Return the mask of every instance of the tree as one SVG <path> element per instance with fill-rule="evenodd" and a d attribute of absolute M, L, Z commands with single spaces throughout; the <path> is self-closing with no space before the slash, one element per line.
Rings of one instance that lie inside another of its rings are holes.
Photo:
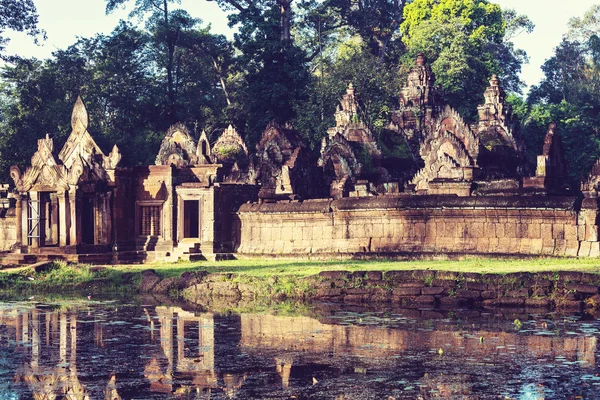
<path fill-rule="evenodd" d="M 25 32 L 36 39 L 40 36 L 44 37 L 45 33 L 37 27 L 38 21 L 38 15 L 33 0 L 0 0 L 0 54 L 5 49 L 5 45 L 9 42 L 9 39 L 3 36 L 7 28 L 20 32 Z"/>
<path fill-rule="evenodd" d="M 292 17 L 291 0 L 261 0 L 257 1 L 241 0 L 217 0 L 220 6 L 231 12 L 229 16 L 230 25 L 239 24 L 239 31 L 235 34 L 234 44 L 240 53 L 236 61 L 244 83 L 238 87 L 229 107 L 229 116 L 238 128 L 242 128 L 250 145 L 256 143 L 267 124 L 272 120 L 282 123 L 287 122 L 295 117 L 295 104 L 305 98 L 309 75 L 306 54 L 293 41 L 290 33 Z"/>
<path fill-rule="evenodd" d="M 504 86 L 511 91 L 519 92 L 522 84 L 518 77 L 521 65 L 526 59 L 525 52 L 515 50 L 510 39 L 520 31 L 530 31 L 534 26 L 526 17 L 517 15 L 514 11 L 503 12 L 497 4 L 490 3 L 486 0 L 474 2 L 469 0 L 415 0 L 404 8 L 404 21 L 401 25 L 402 39 L 409 50 L 404 63 L 412 63 L 416 53 L 421 52 L 426 54 L 450 104 L 457 108 L 467 119 L 474 119 L 477 107 L 490 75 L 495 74 L 501 78 Z"/>
<path fill-rule="evenodd" d="M 200 21 L 192 18 L 183 9 L 172 10 L 168 7 L 170 3 L 175 3 L 179 4 L 181 0 L 136 0 L 134 8 L 130 14 L 131 17 L 135 17 L 142 18 L 149 14 L 148 27 L 153 33 L 156 45 L 161 54 L 157 54 L 158 64 L 166 70 L 167 120 L 173 124 L 177 119 L 177 114 L 175 78 L 175 62 L 176 54 L 181 37 L 183 31 L 191 29 Z M 107 0 L 106 14 L 110 13 L 130 0 Z"/>

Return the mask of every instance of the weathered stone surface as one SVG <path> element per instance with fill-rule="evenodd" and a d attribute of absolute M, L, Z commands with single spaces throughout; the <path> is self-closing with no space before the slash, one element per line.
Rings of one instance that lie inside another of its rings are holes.
<path fill-rule="evenodd" d="M 157 273 L 154 270 L 150 269 L 149 270 L 145 270 L 141 272 L 140 291 L 143 292 L 150 292 L 161 280 Z"/>
<path fill-rule="evenodd" d="M 482 299 L 486 300 L 489 299 L 495 299 L 499 297 L 499 293 L 493 290 L 487 290 L 489 291 L 485 291 L 481 292 L 481 295 Z"/>
<path fill-rule="evenodd" d="M 472 290 L 459 290 L 457 293 L 457 297 L 474 300 L 477 299 L 481 298 L 481 293 L 480 291 Z"/>
<path fill-rule="evenodd" d="M 578 293 L 587 294 L 598 294 L 598 286 L 585 284 L 571 283 L 565 283 L 564 288 L 569 291 L 574 291 Z"/>
<path fill-rule="evenodd" d="M 464 298 L 446 296 L 439 298 L 439 300 L 440 306 L 445 307 L 458 307 L 464 305 L 466 301 Z"/>
<path fill-rule="evenodd" d="M 527 288 L 523 288 L 515 290 L 510 290 L 505 293 L 505 297 L 515 298 L 522 297 L 529 297 L 529 289 Z"/>
<path fill-rule="evenodd" d="M 524 306 L 525 302 L 525 298 L 519 297 L 499 297 L 501 298 L 484 300 L 483 304 L 487 306 L 491 306 L 512 307 L 520 307 Z"/>
<path fill-rule="evenodd" d="M 179 288 L 179 277 L 170 277 L 162 280 L 152 289 L 153 292 L 165 294 L 169 292 L 171 290 L 178 290 Z"/>
<path fill-rule="evenodd" d="M 394 296 L 413 296 L 420 295 L 421 293 L 421 287 L 401 287 L 397 288 L 394 288 L 392 292 Z"/>
<path fill-rule="evenodd" d="M 464 283 L 463 286 L 464 289 L 482 291 L 484 291 L 488 289 L 488 284 L 486 283 L 470 281 Z"/>
<path fill-rule="evenodd" d="M 435 301 L 435 297 L 430 295 L 420 295 L 422 296 L 418 296 L 414 299 L 415 303 L 422 305 L 426 305 L 424 304 L 430 305 L 434 305 L 436 300 Z"/>
<path fill-rule="evenodd" d="M 527 298 L 525 301 L 525 305 L 526 307 L 537 308 L 544 308 L 548 309 L 552 307 L 554 302 L 550 299 L 546 298 Z"/>
<path fill-rule="evenodd" d="M 426 295 L 438 295 L 446 292 L 446 288 L 442 287 L 423 287 L 421 290 L 421 294 Z"/>
<path fill-rule="evenodd" d="M 350 276 L 350 272 L 346 271 L 323 271 L 319 272 L 318 276 L 325 279 L 337 280 L 338 279 L 348 279 Z"/>
<path fill-rule="evenodd" d="M 369 280 L 376 281 L 380 281 L 383 279 L 383 275 L 381 271 L 367 271 L 366 274 L 366 278 Z"/>

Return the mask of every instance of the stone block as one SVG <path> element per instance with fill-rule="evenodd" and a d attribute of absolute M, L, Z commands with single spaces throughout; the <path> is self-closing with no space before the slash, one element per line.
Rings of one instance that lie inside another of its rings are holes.
<path fill-rule="evenodd" d="M 456 286 L 456 280 L 448 279 L 434 279 L 431 284 L 432 287 L 455 288 Z M 437 273 L 442 272 L 441 270 Z"/>
<path fill-rule="evenodd" d="M 421 294 L 424 295 L 439 295 L 444 293 L 448 289 L 447 288 L 435 286 L 431 286 L 433 287 L 423 287 L 421 290 Z"/>
<path fill-rule="evenodd" d="M 484 300 L 483 304 L 486 306 L 490 306 L 511 307 L 523 307 L 525 303 L 525 298 L 511 297 L 499 297 L 501 298 L 494 299 Z"/>
<path fill-rule="evenodd" d="M 542 239 L 552 239 L 552 225 L 548 223 L 542 223 L 540 226 L 540 234 Z"/>
<path fill-rule="evenodd" d="M 384 279 L 386 280 L 398 282 L 407 281 L 413 281 L 417 280 L 414 275 L 414 271 L 387 271 L 384 275 Z"/>
<path fill-rule="evenodd" d="M 498 298 L 498 293 L 495 291 L 491 290 L 488 290 L 481 292 L 481 298 L 485 300 L 490 299 L 494 299 Z"/>
<path fill-rule="evenodd" d="M 438 271 L 436 274 L 436 281 L 441 280 L 449 280 L 456 281 L 459 277 L 460 273 L 453 271 Z"/>
<path fill-rule="evenodd" d="M 316 292 L 316 297 L 319 298 L 335 297 L 343 295 L 342 294 L 342 289 L 329 289 L 321 288 L 323 289 L 318 289 Z"/>
<path fill-rule="evenodd" d="M 517 226 L 516 224 L 512 222 L 509 222 L 504 225 L 505 227 L 505 237 L 509 238 L 513 238 L 517 237 Z"/>
<path fill-rule="evenodd" d="M 464 282 L 462 287 L 465 289 L 470 290 L 484 291 L 488 289 L 488 285 L 487 283 L 477 282 L 473 282 L 467 281 L 469 282 Z"/>
<path fill-rule="evenodd" d="M 567 246 L 566 240 L 562 239 L 556 239 L 555 242 L 554 256 L 564 256 L 566 252 Z"/>
<path fill-rule="evenodd" d="M 393 289 L 392 294 L 395 296 L 417 296 L 421 294 L 421 287 L 401 287 Z"/>
<path fill-rule="evenodd" d="M 424 287 L 424 283 L 420 281 L 414 281 L 412 282 L 397 282 L 393 285 L 394 287 L 405 288 L 420 288 Z"/>
<path fill-rule="evenodd" d="M 367 271 L 366 274 L 366 278 L 369 280 L 375 280 L 380 281 L 383 279 L 383 275 L 381 271 Z"/>
<path fill-rule="evenodd" d="M 552 308 L 553 304 L 553 301 L 547 298 L 527 298 L 525 301 L 525 307 L 536 308 L 543 308 L 548 309 Z"/>
<path fill-rule="evenodd" d="M 565 224 L 564 227 L 564 236 L 565 240 L 577 240 L 577 226 L 572 224 Z"/>
<path fill-rule="evenodd" d="M 580 311 L 582 307 L 582 302 L 578 300 L 562 300 L 554 302 L 557 309 L 575 311 Z"/>
<path fill-rule="evenodd" d="M 560 223 L 556 223 L 553 225 L 552 234 L 552 238 L 558 240 L 564 240 L 565 238 L 565 225 Z"/>
<path fill-rule="evenodd" d="M 584 294 L 598 294 L 598 286 L 594 285 L 585 284 L 573 283 L 565 283 L 564 287 L 566 290 L 573 291 Z"/>
<path fill-rule="evenodd" d="M 565 255 L 569 257 L 577 257 L 579 250 L 579 246 L 580 242 L 576 240 L 567 240 L 566 242 L 566 246 Z"/>
<path fill-rule="evenodd" d="M 320 272 L 319 272 L 318 276 L 325 279 L 337 280 L 338 279 L 347 279 L 351 276 L 349 271 L 322 271 Z"/>
<path fill-rule="evenodd" d="M 476 300 L 481 298 L 481 292 L 476 290 L 459 290 L 457 293 L 457 297 L 463 298 L 466 299 Z"/>
<path fill-rule="evenodd" d="M 488 238 L 495 238 L 496 236 L 496 226 L 497 224 L 493 222 L 486 222 L 484 225 L 483 237 Z"/>
<path fill-rule="evenodd" d="M 434 305 L 436 300 L 435 301 L 435 297 L 431 295 L 423 295 L 416 297 L 414 300 L 414 302 L 420 305 Z"/>
<path fill-rule="evenodd" d="M 466 304 L 466 299 L 457 297 L 446 296 L 444 297 L 439 298 L 439 302 L 440 306 L 445 307 L 459 307 Z"/>
<path fill-rule="evenodd" d="M 529 297 L 529 289 L 527 288 L 520 288 L 522 289 L 510 290 L 506 292 L 504 297 L 510 297 L 514 298 L 519 297 Z"/>
<path fill-rule="evenodd" d="M 577 256 L 580 257 L 589 257 L 591 250 L 591 243 L 586 241 L 581 241 L 580 244 Z"/>

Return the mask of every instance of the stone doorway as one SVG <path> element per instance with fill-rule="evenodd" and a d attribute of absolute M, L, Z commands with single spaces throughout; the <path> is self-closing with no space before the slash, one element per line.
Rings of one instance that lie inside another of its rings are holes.
<path fill-rule="evenodd" d="M 59 245 L 59 204 L 56 192 L 32 192 L 27 200 L 27 245 L 35 247 L 50 247 Z"/>
<path fill-rule="evenodd" d="M 199 212 L 199 200 L 183 200 L 184 206 L 184 226 L 183 238 L 199 238 L 200 229 L 199 225 L 200 221 Z"/>
<path fill-rule="evenodd" d="M 95 228 L 95 215 L 94 198 L 90 196 L 82 196 L 81 201 L 81 212 L 80 216 L 81 220 L 81 243 L 91 245 L 95 244 L 95 234 L 94 236 Z"/>

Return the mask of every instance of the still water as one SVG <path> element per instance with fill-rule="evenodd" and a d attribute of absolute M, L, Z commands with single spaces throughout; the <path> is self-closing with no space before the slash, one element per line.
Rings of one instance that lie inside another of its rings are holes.
<path fill-rule="evenodd" d="M 389 310 L 385 312 L 325 305 L 295 315 L 280 310 L 255 313 L 196 311 L 189 307 L 90 301 L 55 304 L 12 302 L 0 304 L 0 399 L 167 399 L 423 399 L 438 398 L 461 399 L 600 399 L 600 372 L 597 361 L 600 321 L 589 315 L 531 314 L 506 314 L 491 310 Z"/>

